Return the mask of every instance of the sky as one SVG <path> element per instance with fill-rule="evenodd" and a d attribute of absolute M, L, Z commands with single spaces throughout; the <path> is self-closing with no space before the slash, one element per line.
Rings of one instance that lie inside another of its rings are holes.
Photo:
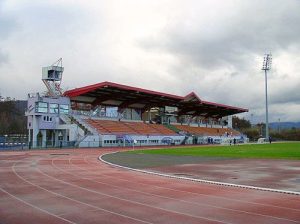
<path fill-rule="evenodd" d="M 255 123 L 264 121 L 265 111 L 265 92 L 264 73 L 261 69 L 264 53 L 272 53 L 273 61 L 271 70 L 268 74 L 269 112 L 269 121 L 300 121 L 300 0 L 151 0 L 35 0 L 0 0 L 0 95 L 20 99 L 26 99 L 28 93 L 43 92 L 45 88 L 41 80 L 41 67 L 50 65 L 58 59 L 63 58 L 64 73 L 62 87 L 66 90 L 105 81 L 109 81 L 183 96 L 193 91 L 203 100 L 221 103 L 249 109 L 249 113 L 239 115 Z"/>

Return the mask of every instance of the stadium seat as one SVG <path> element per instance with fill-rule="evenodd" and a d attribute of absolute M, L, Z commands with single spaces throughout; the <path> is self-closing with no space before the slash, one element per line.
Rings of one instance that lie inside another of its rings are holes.
<path fill-rule="evenodd" d="M 162 125 L 158 124 L 151 124 L 140 122 L 126 122 L 120 121 L 106 120 L 102 120 L 86 119 L 86 123 L 87 123 L 95 129 L 101 134 L 120 134 L 141 135 L 177 135 L 175 132 Z"/>

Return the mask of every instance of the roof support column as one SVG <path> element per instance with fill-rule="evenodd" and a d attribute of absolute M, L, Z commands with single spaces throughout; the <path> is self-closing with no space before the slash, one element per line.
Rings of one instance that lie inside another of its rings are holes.
<path fill-rule="evenodd" d="M 151 119 L 151 109 L 149 109 L 148 112 L 148 120 L 150 123 Z"/>
<path fill-rule="evenodd" d="M 232 115 L 228 116 L 227 120 L 228 118 L 228 125 L 227 123 L 228 128 L 231 128 L 231 130 L 233 126 L 232 125 L 232 116 L 230 116 Z"/>

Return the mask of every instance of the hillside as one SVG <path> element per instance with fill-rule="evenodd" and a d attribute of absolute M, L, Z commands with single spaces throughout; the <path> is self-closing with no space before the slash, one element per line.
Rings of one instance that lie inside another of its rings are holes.
<path fill-rule="evenodd" d="M 270 123 L 269 126 L 271 129 L 275 129 L 278 130 L 279 128 L 282 129 L 300 128 L 300 122 L 272 122 L 274 123 Z"/>
<path fill-rule="evenodd" d="M 13 134 L 25 134 L 27 133 L 26 128 L 26 118 L 24 114 L 27 105 L 27 101 L 2 101 L 4 102 L 0 102 L 0 135 Z"/>

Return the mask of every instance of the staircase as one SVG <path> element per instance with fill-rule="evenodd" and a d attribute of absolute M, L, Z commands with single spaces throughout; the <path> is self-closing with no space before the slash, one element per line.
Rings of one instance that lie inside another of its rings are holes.
<path fill-rule="evenodd" d="M 72 115 L 74 116 L 70 116 L 71 122 L 77 124 L 83 131 L 84 129 L 85 135 L 98 135 L 98 134 L 97 130 L 94 129 L 84 122 L 84 120 L 79 118 L 80 117 L 76 116 Z"/>
<path fill-rule="evenodd" d="M 181 130 L 174 126 L 170 124 L 164 124 L 164 126 L 173 131 L 177 133 L 179 133 Z"/>
<path fill-rule="evenodd" d="M 185 145 L 187 140 L 188 140 L 189 136 L 187 134 L 184 139 L 181 143 L 181 145 Z"/>
<path fill-rule="evenodd" d="M 69 116 L 65 114 L 61 114 L 59 118 L 66 124 L 72 124 L 72 122 Z"/>

